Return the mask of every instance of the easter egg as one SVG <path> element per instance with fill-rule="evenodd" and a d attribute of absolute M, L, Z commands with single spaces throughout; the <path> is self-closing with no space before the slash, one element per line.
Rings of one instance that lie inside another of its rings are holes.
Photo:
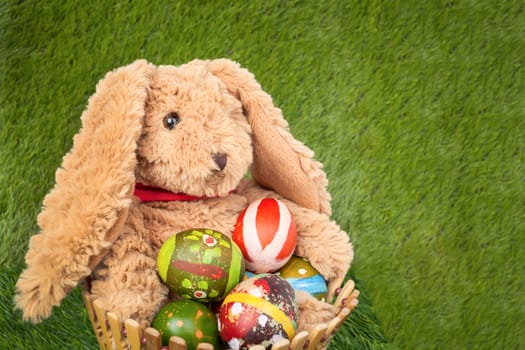
<path fill-rule="evenodd" d="M 245 267 L 242 253 L 237 245 L 227 236 L 212 229 L 190 229 L 176 234 L 168 238 L 161 247 L 157 256 L 158 274 L 172 292 L 186 299 L 191 299 L 202 302 L 211 302 L 223 299 L 229 291 L 243 279 Z"/>
<path fill-rule="evenodd" d="M 291 339 L 295 334 L 298 316 L 298 310 L 295 298 L 295 292 L 289 283 L 279 276 L 272 274 L 260 274 L 242 282 L 228 293 L 219 310 L 219 334 L 222 340 L 227 343 L 230 349 L 247 349 L 255 345 L 261 345 L 268 349 L 276 342 L 282 339 Z"/>
<path fill-rule="evenodd" d="M 296 227 L 291 213 L 284 203 L 274 198 L 263 198 L 252 203 L 240 214 L 236 222 L 232 236 L 232 238 L 239 246 L 243 254 L 246 261 L 246 266 L 248 270 L 258 273 L 272 272 L 277 270 L 286 263 L 293 253 L 295 249 L 297 237 Z"/>
<path fill-rule="evenodd" d="M 292 286 L 296 290 L 308 292 L 319 300 L 324 300 L 327 296 L 327 284 L 324 278 L 319 273 L 310 263 L 307 259 L 295 256 L 292 256 L 288 262 L 277 272 L 278 275 L 286 279 Z"/>
<path fill-rule="evenodd" d="M 199 343 L 209 343 L 213 345 L 215 349 L 218 349 L 218 335 L 217 322 L 214 314 L 204 305 L 196 301 L 180 299 L 167 304 L 158 311 L 153 320 L 151 326 L 159 331 L 161 335 L 163 344 L 168 345 L 171 336 L 178 336 L 186 340 L 188 350 L 196 349 Z"/>

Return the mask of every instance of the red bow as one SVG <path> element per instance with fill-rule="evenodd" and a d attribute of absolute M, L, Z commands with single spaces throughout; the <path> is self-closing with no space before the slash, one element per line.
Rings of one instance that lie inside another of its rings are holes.
<path fill-rule="evenodd" d="M 174 193 L 157 187 L 145 185 L 141 183 L 136 183 L 135 186 L 134 195 L 139 198 L 142 202 L 159 201 L 192 201 L 204 199 L 209 197 L 199 197 L 186 194 L 182 193 Z"/>

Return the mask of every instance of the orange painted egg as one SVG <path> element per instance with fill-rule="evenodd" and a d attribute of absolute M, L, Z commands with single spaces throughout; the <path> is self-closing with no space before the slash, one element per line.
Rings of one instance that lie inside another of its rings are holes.
<path fill-rule="evenodd" d="M 219 334 L 221 339 L 228 344 L 230 349 L 246 350 L 255 345 L 261 345 L 267 349 L 271 348 L 274 343 L 282 339 L 292 339 L 295 334 L 298 317 L 298 310 L 295 298 L 295 292 L 289 283 L 279 276 L 272 274 L 260 274 L 242 282 L 229 293 L 223 302 L 219 310 Z"/>
<path fill-rule="evenodd" d="M 245 269 L 243 255 L 238 246 L 227 236 L 212 229 L 192 229 L 175 234 L 168 238 L 161 247 L 157 256 L 158 272 L 161 278 L 174 293 L 186 299 L 191 299 L 205 303 L 222 300 L 230 290 L 243 279 Z"/>
<path fill-rule="evenodd" d="M 277 270 L 285 264 L 294 252 L 296 244 L 297 238 L 296 226 L 291 213 L 282 201 L 272 198 L 264 198 L 251 203 L 239 216 L 235 225 L 232 238 L 239 246 L 244 256 L 247 269 L 256 273 L 272 272 Z"/>
<path fill-rule="evenodd" d="M 177 336 L 183 338 L 186 342 L 188 350 L 192 350 L 196 349 L 199 343 L 209 343 L 213 345 L 215 349 L 218 349 L 218 340 L 219 342 L 217 323 L 215 316 L 205 305 L 195 301 L 181 299 L 167 304 L 157 312 L 152 322 L 152 327 L 158 330 L 161 335 L 163 345 L 169 345 L 169 340 L 171 336 Z"/>

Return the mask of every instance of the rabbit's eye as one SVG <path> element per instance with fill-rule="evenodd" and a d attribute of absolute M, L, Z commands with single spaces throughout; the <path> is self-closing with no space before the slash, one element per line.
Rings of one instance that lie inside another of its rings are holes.
<path fill-rule="evenodd" d="M 180 122 L 180 118 L 178 114 L 175 112 L 169 112 L 164 118 L 163 123 L 166 128 L 171 130 L 172 129 Z"/>

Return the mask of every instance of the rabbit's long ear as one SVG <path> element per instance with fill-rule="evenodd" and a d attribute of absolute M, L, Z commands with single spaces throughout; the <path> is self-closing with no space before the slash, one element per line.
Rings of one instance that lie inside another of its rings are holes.
<path fill-rule="evenodd" d="M 253 74 L 236 63 L 226 59 L 207 61 L 208 70 L 218 77 L 225 83 L 231 94 L 241 101 L 253 132 L 254 158 L 254 163 L 251 170 L 252 176 L 260 185 L 272 189 L 298 204 L 322 213 L 330 214 L 330 196 L 327 190 L 327 179 L 321 164 L 313 159 L 313 152 L 302 143 L 295 139 L 290 133 L 287 122 L 283 117 L 280 109 L 274 106 L 270 95 L 263 91 Z"/>
<path fill-rule="evenodd" d="M 137 141 L 141 135 L 147 95 L 154 66 L 140 59 L 132 64 L 109 73 L 99 82 L 95 93 L 90 99 L 87 108 L 82 115 L 82 128 L 74 138 L 72 150 L 64 156 L 61 168 L 56 171 L 56 185 L 45 198 L 43 210 L 37 218 L 41 231 L 32 237 L 26 257 L 27 268 L 21 275 L 17 285 L 16 306 L 23 310 L 23 318 L 37 322 L 49 315 L 53 306 L 57 306 L 69 291 L 88 275 L 115 239 L 126 218 L 134 189 Z"/>

